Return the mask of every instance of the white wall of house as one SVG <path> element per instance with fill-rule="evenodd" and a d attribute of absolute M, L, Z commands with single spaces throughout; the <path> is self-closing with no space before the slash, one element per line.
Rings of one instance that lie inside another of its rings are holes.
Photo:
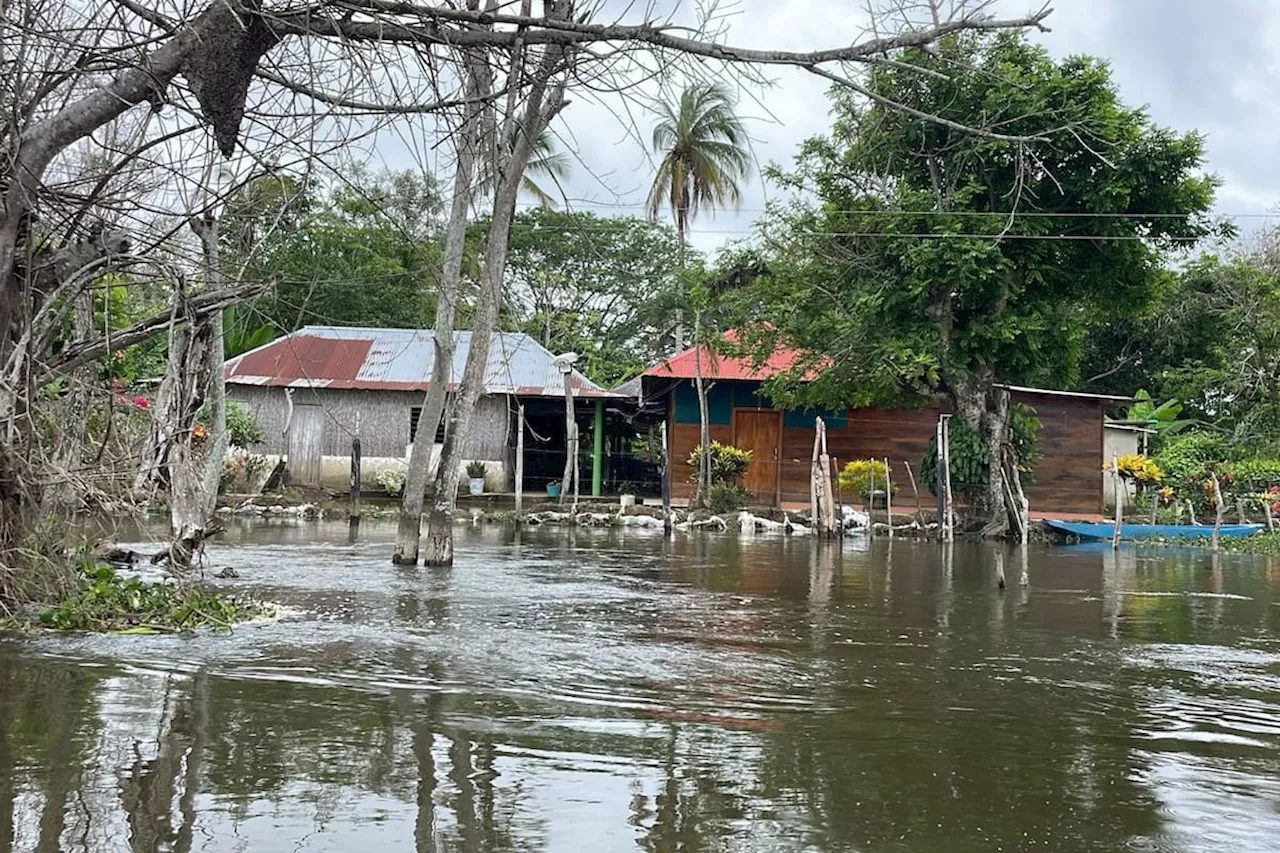
<path fill-rule="evenodd" d="M 1106 470 L 1102 472 L 1104 505 L 1109 510 L 1114 510 L 1116 503 L 1115 479 L 1110 470 L 1111 460 L 1115 457 L 1139 453 L 1141 444 L 1141 431 L 1132 427 L 1109 424 L 1104 424 L 1103 439 L 1103 459 Z M 1125 504 L 1131 510 L 1135 491 L 1135 483 L 1127 482 Z"/>

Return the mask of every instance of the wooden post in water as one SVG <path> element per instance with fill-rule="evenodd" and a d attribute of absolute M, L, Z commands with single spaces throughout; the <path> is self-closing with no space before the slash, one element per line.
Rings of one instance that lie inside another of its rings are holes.
<path fill-rule="evenodd" d="M 1113 550 L 1118 550 L 1121 536 L 1121 529 L 1123 513 L 1123 490 L 1118 468 L 1117 456 L 1113 455 L 1112 464 L 1115 521 L 1113 535 Z"/>
<path fill-rule="evenodd" d="M 928 531 L 924 519 L 920 495 L 913 471 L 908 461 L 904 460 L 904 466 L 907 472 L 914 496 L 917 510 L 917 521 L 923 534 L 928 539 Z"/>
<path fill-rule="evenodd" d="M 669 472 L 668 445 L 668 435 L 667 424 L 665 420 L 660 425 L 660 445 L 661 499 L 662 497 L 664 531 L 670 531 L 672 526 Z"/>
<path fill-rule="evenodd" d="M 874 538 L 875 529 L 874 526 L 874 494 L 876 481 L 874 467 L 873 463 L 869 468 L 868 477 L 869 475 L 868 494 L 865 507 L 868 525 L 867 532 L 868 538 Z"/>
<path fill-rule="evenodd" d="M 349 518 L 352 524 L 358 524 L 361 517 L 360 497 L 362 482 L 362 472 L 361 441 L 358 435 L 352 439 L 352 447 L 350 465 L 349 499 L 350 501 Z"/>
<path fill-rule="evenodd" d="M 1268 532 L 1275 532 L 1275 523 L 1273 517 L 1271 501 L 1265 495 L 1262 502 L 1265 520 Z"/>
<path fill-rule="evenodd" d="M 1004 563 L 1005 553 L 1002 545 L 997 545 L 994 555 L 995 559 L 995 563 L 996 581 L 998 589 L 1002 591 L 1006 588 L 1006 581 Z"/>
<path fill-rule="evenodd" d="M 1235 502 L 1239 523 L 1246 524 L 1250 523 L 1245 513 L 1243 498 L 1237 494 Z"/>
<path fill-rule="evenodd" d="M 888 458 L 884 457 L 883 463 L 886 470 L 885 479 L 886 503 L 886 516 L 888 528 L 888 538 L 893 539 L 894 535 L 892 509 L 892 478 Z"/>
<path fill-rule="evenodd" d="M 943 474 L 945 485 L 945 498 L 944 498 L 946 517 L 945 534 L 948 541 L 954 540 L 954 516 L 953 497 L 950 467 L 949 438 L 949 420 L 951 416 L 947 414 L 942 421 L 942 443 L 944 464 L 943 469 Z"/>
<path fill-rule="evenodd" d="M 1194 505 L 1191 499 L 1188 499 L 1186 503 L 1189 519 L 1191 525 L 1197 525 L 1197 521 L 1194 514 Z"/>
<path fill-rule="evenodd" d="M 820 490 L 819 479 L 819 461 L 821 418 L 815 420 L 814 436 L 811 459 L 810 480 L 810 523 L 815 534 L 819 533 L 819 494 Z"/>
<path fill-rule="evenodd" d="M 836 533 L 834 498 L 834 493 L 831 480 L 831 461 L 828 451 L 825 421 L 821 418 L 817 418 L 816 423 L 819 428 L 821 439 L 821 445 L 819 457 L 820 497 L 822 524 L 822 535 L 826 538 L 833 538 Z"/>
<path fill-rule="evenodd" d="M 1024 541 L 1021 551 L 1020 557 L 1021 569 L 1020 573 L 1019 586 L 1024 588 L 1029 586 L 1029 549 Z"/>
<path fill-rule="evenodd" d="M 517 444 L 515 464 L 515 513 L 517 527 L 522 523 L 522 510 L 524 467 L 525 435 L 525 408 L 523 404 L 518 404 L 518 423 Z"/>
<path fill-rule="evenodd" d="M 1211 549 L 1215 551 L 1219 550 L 1220 529 L 1223 518 L 1223 499 L 1216 470 L 1211 470 L 1211 479 L 1215 501 L 1215 520 L 1211 536 Z"/>

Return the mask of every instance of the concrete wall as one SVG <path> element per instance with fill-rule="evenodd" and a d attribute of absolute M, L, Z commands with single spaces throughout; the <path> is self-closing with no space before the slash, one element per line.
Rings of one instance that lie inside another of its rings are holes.
<path fill-rule="evenodd" d="M 1109 470 L 1112 458 L 1132 454 L 1138 454 L 1140 446 L 1140 434 L 1134 430 L 1111 427 L 1104 427 L 1103 440 L 1103 466 L 1108 469 L 1100 472 L 1103 484 L 1104 506 L 1109 510 L 1114 510 L 1116 493 L 1114 483 L 1114 478 Z M 1126 506 L 1131 508 L 1137 485 L 1131 482 L 1126 484 Z"/>
<path fill-rule="evenodd" d="M 348 458 L 357 428 L 357 412 L 363 457 L 407 458 L 411 408 L 423 405 L 424 394 L 416 392 L 313 389 L 295 389 L 294 405 L 319 404 L 325 411 L 322 455 Z M 462 454 L 466 457 L 506 462 L 508 447 L 513 443 L 512 402 L 505 394 L 480 397 L 471 424 L 471 434 Z M 287 410 L 285 388 L 228 384 L 227 397 L 243 404 L 256 414 L 266 434 L 263 442 L 253 448 L 258 453 L 279 455 L 284 452 L 284 432 Z"/>

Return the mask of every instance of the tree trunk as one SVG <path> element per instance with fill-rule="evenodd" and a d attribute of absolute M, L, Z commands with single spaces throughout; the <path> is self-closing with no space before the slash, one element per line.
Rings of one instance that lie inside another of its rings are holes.
<path fill-rule="evenodd" d="M 695 492 L 691 506 L 698 509 L 708 508 L 709 502 L 710 478 L 710 463 L 711 459 L 708 402 L 702 371 L 701 346 L 701 311 L 695 308 L 694 317 L 694 362 L 695 386 L 699 407 L 700 429 L 698 468 Z"/>
<path fill-rule="evenodd" d="M 1010 512 L 1015 510 L 1006 498 L 1005 468 L 1006 448 L 1010 441 L 1009 428 L 1009 392 L 995 388 L 990 369 L 980 368 L 959 382 L 954 383 L 953 396 L 958 416 L 980 436 L 988 455 L 987 479 L 976 492 L 970 483 L 971 505 L 967 507 L 967 514 L 983 524 L 981 532 L 984 537 L 1000 537 L 1008 532 L 1010 524 Z"/>
<path fill-rule="evenodd" d="M 85 438 L 85 427 L 93 401 L 93 393 L 98 384 L 95 365 L 86 364 L 72 370 L 68 376 L 68 385 L 60 429 L 56 433 L 52 476 L 58 479 L 58 484 L 44 493 L 45 504 L 42 514 L 50 514 L 57 510 L 73 510 L 81 504 L 81 490 L 77 484 L 77 475 L 83 461 Z M 94 336 L 93 299 L 88 280 L 79 283 L 72 299 L 75 337 L 77 341 L 87 341 Z"/>
<path fill-rule="evenodd" d="M 441 284 L 438 293 L 433 337 L 434 361 L 432 375 L 413 441 L 400 511 L 396 543 L 391 562 L 401 565 L 415 565 L 418 559 L 421 524 L 436 429 L 444 416 L 454 354 L 453 328 L 460 288 L 465 239 L 471 205 L 482 107 L 478 94 L 489 90 L 488 70 L 480 63 L 469 63 L 467 93 L 476 100 L 469 108 L 458 138 L 452 203 L 444 250 Z"/>
<path fill-rule="evenodd" d="M 562 50 L 552 49 L 545 53 L 529 90 L 518 133 L 510 133 L 508 128 L 487 132 L 487 139 L 496 159 L 492 173 L 498 176 L 490 228 L 485 247 L 480 291 L 477 299 L 476 316 L 467 358 L 437 471 L 435 497 L 428 519 L 427 551 L 423 563 L 433 566 L 449 566 L 453 560 L 452 514 L 456 505 L 460 463 L 470 432 L 470 421 L 483 388 L 493 331 L 497 321 L 511 227 L 522 179 L 534 142 L 564 104 L 564 88 L 560 84 L 547 93 L 550 77 L 563 58 Z M 513 60 L 513 74 L 521 63 L 522 58 L 518 50 Z M 512 102 L 508 108 L 508 124 L 514 117 Z"/>
<path fill-rule="evenodd" d="M 223 367 L 225 362 L 223 311 L 217 310 L 208 315 L 209 329 L 207 360 L 207 382 L 204 397 L 209 422 L 207 443 L 204 451 L 201 475 L 202 501 L 200 523 L 205 524 L 213 517 L 226 454 L 230 443 L 226 422 L 226 397 Z M 202 219 L 194 217 L 190 220 L 192 228 L 201 241 L 206 290 L 219 290 L 222 285 L 222 270 L 218 219 L 210 213 Z"/>

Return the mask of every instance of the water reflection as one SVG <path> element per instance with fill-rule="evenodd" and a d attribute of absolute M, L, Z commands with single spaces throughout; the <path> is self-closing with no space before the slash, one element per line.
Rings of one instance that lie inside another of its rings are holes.
<path fill-rule="evenodd" d="M 1002 552 L 1013 584 L 1001 593 L 994 584 L 997 551 L 981 546 L 856 541 L 837 545 L 764 537 L 682 538 L 581 530 L 572 543 L 545 531 L 459 530 L 459 564 L 449 571 L 396 568 L 385 562 L 393 529 L 365 522 L 352 542 L 346 525 L 290 524 L 239 528 L 213 560 L 240 566 L 245 579 L 230 583 L 287 605 L 288 618 L 219 638 L 50 638 L 0 644 L 0 851 L 450 850 L 1267 850 L 1280 840 L 1280 655 L 1274 563 L 1181 552 L 1079 548 Z"/>

